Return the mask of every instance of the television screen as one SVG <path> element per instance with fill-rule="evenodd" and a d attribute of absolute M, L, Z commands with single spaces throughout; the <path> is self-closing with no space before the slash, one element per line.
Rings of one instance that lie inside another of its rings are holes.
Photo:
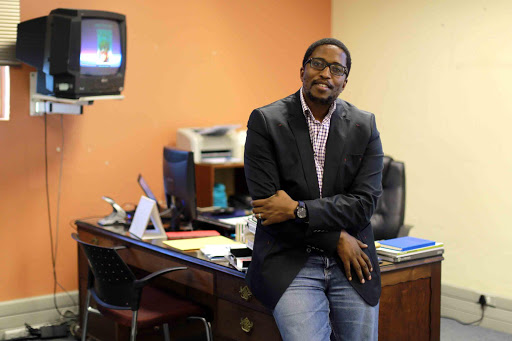
<path fill-rule="evenodd" d="M 121 65 L 122 59 L 120 31 L 118 22 L 112 20 L 102 19 L 87 19 L 83 18 L 81 26 L 81 38 L 80 61 L 80 73 L 84 75 L 112 75 L 117 73 Z"/>

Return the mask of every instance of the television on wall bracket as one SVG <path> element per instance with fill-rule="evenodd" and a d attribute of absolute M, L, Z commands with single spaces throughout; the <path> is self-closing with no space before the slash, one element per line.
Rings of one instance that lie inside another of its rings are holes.
<path fill-rule="evenodd" d="M 33 90 L 40 100 L 50 100 L 50 98 L 67 99 L 72 101 L 59 100 L 60 103 L 70 103 L 89 104 L 96 99 L 122 98 L 121 93 L 124 89 L 124 83 L 126 67 L 126 17 L 122 14 L 105 11 L 57 8 L 51 11 L 49 15 L 25 21 L 18 24 L 18 33 L 16 47 L 16 56 L 19 60 L 36 68 L 36 73 L 31 78 Z"/>

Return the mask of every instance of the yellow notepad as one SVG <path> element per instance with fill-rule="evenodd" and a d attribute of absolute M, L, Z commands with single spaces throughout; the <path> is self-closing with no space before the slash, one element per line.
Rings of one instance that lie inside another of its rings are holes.
<path fill-rule="evenodd" d="M 233 240 L 223 236 L 214 236 L 208 237 L 185 239 L 163 241 L 165 244 L 177 249 L 185 251 L 189 250 L 200 249 L 207 245 L 230 245 L 239 244 L 243 245 L 242 243 L 236 242 Z"/>

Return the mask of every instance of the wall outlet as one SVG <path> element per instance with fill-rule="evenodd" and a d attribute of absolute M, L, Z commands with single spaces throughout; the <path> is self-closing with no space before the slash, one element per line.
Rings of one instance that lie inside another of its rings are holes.
<path fill-rule="evenodd" d="M 493 297 L 489 295 L 483 295 L 485 296 L 486 304 L 486 305 L 491 307 L 495 307 L 495 302 L 494 297 Z"/>
<path fill-rule="evenodd" d="M 481 294 L 477 303 L 478 303 L 485 306 L 496 308 L 495 303 L 495 298 L 489 295 L 485 294 Z"/>

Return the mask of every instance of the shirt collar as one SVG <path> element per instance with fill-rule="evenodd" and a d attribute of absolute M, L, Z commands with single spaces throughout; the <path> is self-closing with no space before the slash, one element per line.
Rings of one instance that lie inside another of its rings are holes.
<path fill-rule="evenodd" d="M 303 87 L 301 87 L 300 92 L 300 99 L 303 111 L 303 115 L 304 114 L 307 120 L 308 116 L 312 118 L 314 120 L 316 120 L 312 114 L 312 113 L 307 104 L 304 98 L 303 91 Z M 324 118 L 323 122 L 327 122 L 325 121 L 330 119 L 333 113 L 336 109 L 336 101 L 334 101 L 329 108 L 327 115 Z"/>

